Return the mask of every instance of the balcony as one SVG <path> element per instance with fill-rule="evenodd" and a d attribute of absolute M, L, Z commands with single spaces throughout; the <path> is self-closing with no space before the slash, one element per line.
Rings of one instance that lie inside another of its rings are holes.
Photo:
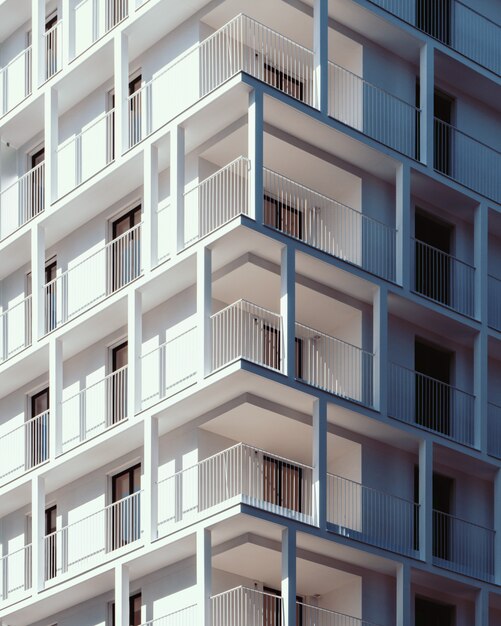
<path fill-rule="evenodd" d="M 388 410 L 390 417 L 428 430 L 467 446 L 474 447 L 474 409 L 475 397 L 471 394 L 443 382 L 397 364 L 390 363 L 389 370 L 389 387 Z"/>
<path fill-rule="evenodd" d="M 330 474 L 327 478 L 327 520 L 338 534 L 409 556 L 416 557 L 418 553 L 418 527 L 419 505 L 409 500 L 374 489 L 342 477 Z"/>
<path fill-rule="evenodd" d="M 29 544 L 0 557 L 0 602 L 15 601 L 20 599 L 28 595 L 32 585 L 32 571 L 31 567 L 32 559 L 32 546 Z"/>
<path fill-rule="evenodd" d="M 44 33 L 45 61 L 45 80 L 48 80 L 62 69 L 62 21 L 60 20 Z"/>
<path fill-rule="evenodd" d="M 488 281 L 488 325 L 496 330 L 501 331 L 501 279 L 500 279 L 489 274 Z"/>
<path fill-rule="evenodd" d="M 4 67 L 0 69 L 0 115 L 4 115 L 10 111 L 32 94 L 32 50 L 30 45 L 10 61 Z"/>
<path fill-rule="evenodd" d="M 492 403 L 488 403 L 488 429 L 487 450 L 488 454 L 501 460 L 501 406 Z"/>
<path fill-rule="evenodd" d="M 31 345 L 32 341 L 32 301 L 31 294 L 12 304 L 0 314 L 0 364 L 12 357 Z"/>
<path fill-rule="evenodd" d="M 195 605 L 188 606 L 171 613 L 164 615 L 161 617 L 143 623 L 139 626 L 191 626 L 196 623 L 198 615 L 198 605 L 194 604 Z"/>
<path fill-rule="evenodd" d="M 74 8 L 75 56 L 80 55 L 98 40 L 128 17 L 129 11 L 129 0 L 86 0 L 78 3 Z"/>

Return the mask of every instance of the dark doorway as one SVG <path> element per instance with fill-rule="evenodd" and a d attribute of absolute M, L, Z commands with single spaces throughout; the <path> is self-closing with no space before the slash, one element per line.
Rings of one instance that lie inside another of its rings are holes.
<path fill-rule="evenodd" d="M 302 508 L 302 469 L 292 464 L 265 455 L 263 458 L 263 490 L 264 500 L 271 503 L 294 511 L 301 512 Z"/>
<path fill-rule="evenodd" d="M 416 27 L 447 45 L 451 45 L 451 34 L 452 0 L 416 0 Z"/>
<path fill-rule="evenodd" d="M 454 489 L 454 480 L 446 476 L 434 473 L 433 480 L 433 555 L 439 559 L 450 560 L 451 551 L 452 533 L 450 516 L 452 512 Z"/>
<path fill-rule="evenodd" d="M 44 183 L 43 168 L 38 167 L 44 160 L 44 147 L 29 155 L 29 162 L 30 170 L 35 170 L 30 173 L 28 184 L 20 187 L 21 195 L 22 200 L 23 194 L 27 195 L 25 204 L 26 216 L 21 218 L 21 223 L 31 219 L 44 210 Z M 22 212 L 25 207 L 21 207 Z"/>
<path fill-rule="evenodd" d="M 117 549 L 139 539 L 140 535 L 140 514 L 139 499 L 129 497 L 140 491 L 141 473 L 141 465 L 138 464 L 119 473 L 112 477 L 112 502 L 114 506 L 110 507 L 108 519 L 111 526 L 108 535 L 111 540 L 111 549 Z"/>
<path fill-rule="evenodd" d="M 454 626 L 455 622 L 455 607 L 453 606 L 439 603 L 420 597 L 416 597 L 415 602 L 415 626 Z"/>
<path fill-rule="evenodd" d="M 286 234 L 298 239 L 303 239 L 303 212 L 289 205 L 285 202 L 266 194 L 264 196 L 264 215 L 265 223 L 270 226 L 277 229 Z"/>
<path fill-rule="evenodd" d="M 129 597 L 129 626 L 140 626 L 142 622 L 141 621 L 141 611 L 142 599 L 141 592 L 140 592 Z M 112 603 L 111 608 L 112 622 L 112 626 L 115 626 L 116 622 L 115 613 L 115 603 Z"/>
<path fill-rule="evenodd" d="M 129 148 L 135 145 L 142 139 L 142 131 L 141 124 L 142 126 L 141 114 L 142 110 L 141 97 L 140 93 L 135 97 L 130 97 L 134 94 L 140 91 L 142 83 L 142 76 L 140 74 L 129 82 Z"/>
<path fill-rule="evenodd" d="M 57 283 L 56 279 L 57 269 L 57 261 L 53 260 L 46 264 L 45 271 L 45 332 L 48 333 L 55 329 L 57 325 Z"/>
<path fill-rule="evenodd" d="M 116 423 L 124 419 L 127 415 L 127 372 L 124 368 L 128 365 L 128 343 L 126 341 L 111 349 L 112 371 L 113 375 L 109 379 L 110 383 L 108 387 L 107 422 L 108 426 Z"/>
<path fill-rule="evenodd" d="M 280 626 L 282 623 L 281 598 L 281 592 L 274 588 L 264 586 L 263 591 L 264 595 L 263 600 L 263 626 Z M 303 622 L 302 608 L 301 604 L 303 600 L 302 596 L 296 596 L 296 626 L 302 626 Z"/>
<path fill-rule="evenodd" d="M 452 167 L 453 149 L 453 130 L 452 126 L 454 105 L 454 98 L 440 91 L 435 90 L 434 99 L 434 115 L 435 119 L 434 126 L 434 168 L 439 171 L 449 176 L 453 175 Z"/>
<path fill-rule="evenodd" d="M 56 531 L 57 509 L 56 505 L 53 505 L 45 510 L 45 546 L 46 544 L 45 561 L 46 565 L 45 572 L 46 581 L 53 578 L 57 575 L 57 538 Z"/>
<path fill-rule="evenodd" d="M 49 405 L 49 389 L 47 388 L 31 396 L 30 418 L 26 426 L 25 466 L 27 470 L 32 468 L 42 463 L 48 459 L 49 453 L 48 447 L 49 443 L 48 437 Z"/>
<path fill-rule="evenodd" d="M 129 233 L 134 227 L 140 224 L 141 218 L 141 206 L 137 206 L 113 222 L 112 227 L 112 237 L 113 241 L 109 248 L 109 257 L 108 266 L 111 272 L 109 284 L 109 288 L 112 292 L 117 290 L 129 283 L 140 275 L 140 229 L 135 229 Z"/>

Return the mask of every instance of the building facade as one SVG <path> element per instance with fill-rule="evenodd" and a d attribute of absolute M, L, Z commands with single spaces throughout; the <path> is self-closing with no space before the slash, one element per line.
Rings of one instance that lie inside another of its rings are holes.
<path fill-rule="evenodd" d="M 5 626 L 501 626 L 501 4 L 496 0 L 4 0 L 0 1 L 0 623 Z"/>

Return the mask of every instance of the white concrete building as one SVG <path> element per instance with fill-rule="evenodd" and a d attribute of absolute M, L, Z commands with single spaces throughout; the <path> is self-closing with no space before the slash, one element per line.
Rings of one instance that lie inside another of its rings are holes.
<path fill-rule="evenodd" d="M 0 0 L 0 625 L 8 626 L 501 626 L 501 3 L 497 0 Z"/>

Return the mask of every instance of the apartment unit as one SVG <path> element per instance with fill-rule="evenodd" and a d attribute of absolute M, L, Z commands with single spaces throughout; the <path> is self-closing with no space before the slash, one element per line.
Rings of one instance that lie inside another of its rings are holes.
<path fill-rule="evenodd" d="M 0 17 L 0 625 L 11 626 L 501 626 L 501 4 L 495 0 L 1 0 Z"/>

